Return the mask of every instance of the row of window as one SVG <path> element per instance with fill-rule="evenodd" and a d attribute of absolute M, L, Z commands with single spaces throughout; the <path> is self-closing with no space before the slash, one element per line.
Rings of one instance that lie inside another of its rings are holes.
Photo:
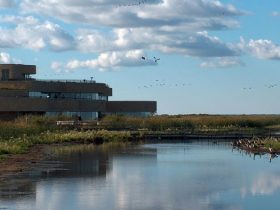
<path fill-rule="evenodd" d="M 154 114 L 151 112 L 116 112 L 114 113 L 107 113 L 105 114 L 112 115 L 118 115 L 125 116 L 140 117 L 146 117 L 151 116 Z"/>
<path fill-rule="evenodd" d="M 93 120 L 98 119 L 98 112 L 46 112 L 46 115 L 49 116 L 65 116 L 75 118 L 77 118 L 77 120 Z"/>
<path fill-rule="evenodd" d="M 49 98 L 52 99 L 65 99 L 63 98 L 70 99 L 77 99 L 94 100 L 103 100 L 108 101 L 108 96 L 106 96 L 96 93 L 60 93 L 62 92 L 57 93 L 51 92 L 52 93 L 40 92 L 29 92 L 29 97 Z"/>

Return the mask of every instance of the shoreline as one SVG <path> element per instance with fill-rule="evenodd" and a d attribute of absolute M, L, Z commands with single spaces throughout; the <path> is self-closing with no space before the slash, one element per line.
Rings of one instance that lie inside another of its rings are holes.
<path fill-rule="evenodd" d="M 14 176 L 31 168 L 36 166 L 36 165 L 40 160 L 47 159 L 49 155 L 46 151 L 48 147 L 69 145 L 82 144 L 93 144 L 97 145 L 94 139 L 90 140 L 89 139 L 80 141 L 74 140 L 73 139 L 68 141 L 62 142 L 55 142 L 47 144 L 41 143 L 30 146 L 27 151 L 21 154 L 11 154 L 3 155 L 4 159 L 0 159 L 0 182 L 4 182 L 10 177 Z M 264 147 L 256 148 L 249 148 L 242 145 L 238 146 L 234 145 L 234 143 L 241 139 L 239 135 L 235 136 L 230 135 L 207 135 L 186 135 L 184 136 L 178 135 L 172 138 L 171 139 L 169 135 L 165 135 L 163 139 L 161 135 L 153 135 L 149 138 L 145 138 L 145 135 L 140 137 L 131 135 L 130 138 L 119 139 L 119 141 L 111 140 L 113 141 L 102 141 L 101 145 L 102 144 L 122 142 L 139 143 L 164 143 L 168 142 L 172 143 L 179 142 L 176 140 L 180 140 L 180 142 L 197 141 L 209 141 L 214 143 L 212 144 L 217 144 L 221 141 L 231 141 L 233 148 L 239 149 L 255 154 L 253 153 L 271 154 L 268 148 Z M 280 150 L 278 149 L 274 151 L 274 154 L 280 154 Z M 213 138 L 208 138 L 210 136 Z"/>
<path fill-rule="evenodd" d="M 44 151 L 48 145 L 35 145 L 30 148 L 29 148 L 27 152 L 22 154 L 10 154 L 5 157 L 5 159 L 1 160 L 0 161 L 0 182 L 4 182 L 8 180 L 7 179 L 31 168 L 34 167 L 37 162 L 46 158 L 46 155 Z"/>

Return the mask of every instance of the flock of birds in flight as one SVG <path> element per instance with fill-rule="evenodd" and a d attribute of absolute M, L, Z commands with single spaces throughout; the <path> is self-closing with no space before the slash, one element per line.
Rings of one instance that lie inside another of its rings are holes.
<path fill-rule="evenodd" d="M 271 89 L 279 86 L 277 85 L 279 84 L 267 84 L 263 86 L 267 87 L 265 88 Z M 243 87 L 242 89 L 245 91 L 250 91 L 254 89 L 251 87 Z"/>
<path fill-rule="evenodd" d="M 191 84 L 189 83 L 182 83 L 168 84 L 165 80 L 159 81 L 161 80 L 155 80 L 155 83 L 147 85 L 139 86 L 138 85 L 138 89 L 145 88 L 145 89 L 149 88 L 158 87 L 180 87 L 191 86 Z"/>
<path fill-rule="evenodd" d="M 138 1 L 132 2 L 124 4 L 118 4 L 117 7 L 127 7 L 138 6 L 143 5 L 148 3 L 148 1 L 146 0 L 140 0 Z"/>
<path fill-rule="evenodd" d="M 164 80 L 161 81 L 157 79 L 156 78 L 155 83 L 147 85 L 139 86 L 138 85 L 138 89 L 144 88 L 146 89 L 156 87 L 182 87 L 191 86 L 191 84 L 189 83 L 181 83 L 169 84 Z M 151 60 L 155 62 L 156 64 L 161 59 L 154 56 L 153 55 L 153 59 L 149 58 L 145 56 L 141 56 L 141 58 L 140 59 L 144 61 L 148 60 L 151 61 Z M 279 84 L 273 83 L 275 84 L 268 84 L 264 85 L 266 88 L 271 89 L 279 86 L 280 88 L 280 82 Z M 242 90 L 245 91 L 251 91 L 255 88 L 251 87 L 243 87 Z M 42 74 L 45 76 L 51 76 L 54 74 Z M 67 72 L 59 72 L 61 73 L 56 73 L 57 75 L 60 74 L 60 75 L 65 73 Z M 143 1 L 141 2 L 145 2 L 147 1 Z"/>
<path fill-rule="evenodd" d="M 154 80 L 158 83 L 154 84 L 152 84 L 141 86 L 143 87 L 139 86 L 138 85 L 138 89 L 144 88 L 161 87 L 183 87 L 188 85 L 189 86 L 191 85 L 189 84 L 184 83 L 180 84 L 171 84 L 163 83 L 159 83 L 158 84 L 159 80 Z M 278 84 L 266 84 L 265 87 L 267 87 L 269 89 L 274 88 L 278 86 Z M 254 89 L 251 87 L 242 87 L 243 91 L 250 91 Z M 153 57 L 155 63 L 159 63 L 157 62 L 161 59 L 159 58 Z M 142 56 L 141 59 L 144 60 L 149 60 L 147 59 L 152 60 L 144 56 Z"/>
<path fill-rule="evenodd" d="M 160 59 L 160 58 L 153 57 L 155 63 L 157 63 Z M 141 58 L 142 60 L 146 60 L 148 59 L 144 56 L 142 56 Z"/>
<path fill-rule="evenodd" d="M 150 1 L 146 0 L 137 0 L 137 1 L 125 3 L 121 3 L 115 6 L 118 8 L 125 7 L 131 7 L 140 6 L 153 3 L 157 2 L 154 0 L 153 1 L 149 0 Z M 221 13 L 222 16 L 225 16 L 226 14 L 225 10 L 224 12 L 223 10 Z"/>

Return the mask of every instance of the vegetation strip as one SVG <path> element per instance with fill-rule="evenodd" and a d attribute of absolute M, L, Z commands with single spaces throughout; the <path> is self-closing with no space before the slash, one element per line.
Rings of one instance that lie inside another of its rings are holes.
<path fill-rule="evenodd" d="M 255 135 L 261 135 L 265 136 L 280 130 L 280 116 L 276 115 L 248 116 L 230 116 L 192 115 L 180 115 L 176 116 L 156 116 L 144 118 L 119 116 L 108 116 L 98 122 L 87 122 L 79 123 L 73 126 L 58 126 L 55 122 L 60 121 L 73 120 L 65 117 L 54 118 L 39 116 L 27 116 L 21 117 L 11 122 L 0 122 L 0 158 L 4 158 L 10 154 L 21 154 L 27 152 L 31 146 L 42 144 L 51 144 L 67 142 L 90 143 L 98 143 L 120 141 L 128 141 L 133 139 L 154 138 L 179 138 L 183 137 L 194 138 L 209 138 L 229 137 L 243 138 Z"/>
<path fill-rule="evenodd" d="M 240 149 L 248 151 L 254 153 L 262 153 L 279 154 L 280 152 L 280 139 L 271 137 L 261 138 L 253 137 L 255 138 L 245 139 L 241 139 L 232 143 L 233 147 L 236 147 Z"/>

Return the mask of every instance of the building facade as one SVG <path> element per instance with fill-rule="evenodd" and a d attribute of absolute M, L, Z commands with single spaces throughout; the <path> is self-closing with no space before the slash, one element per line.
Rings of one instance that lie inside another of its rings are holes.
<path fill-rule="evenodd" d="M 117 114 L 135 116 L 149 116 L 156 112 L 156 107 L 157 105 L 155 101 L 109 101 L 109 97 L 112 96 L 112 89 L 106 83 L 97 83 L 93 80 L 89 81 L 84 80 L 78 81 L 63 80 L 58 81 L 36 80 L 31 78 L 31 74 L 36 74 L 36 66 L 32 65 L 8 64 L 0 64 L 0 119 L 9 119 L 28 114 L 33 114 L 53 116 L 62 115 L 74 117 L 77 116 L 83 120 L 93 120 L 109 114 Z"/>

